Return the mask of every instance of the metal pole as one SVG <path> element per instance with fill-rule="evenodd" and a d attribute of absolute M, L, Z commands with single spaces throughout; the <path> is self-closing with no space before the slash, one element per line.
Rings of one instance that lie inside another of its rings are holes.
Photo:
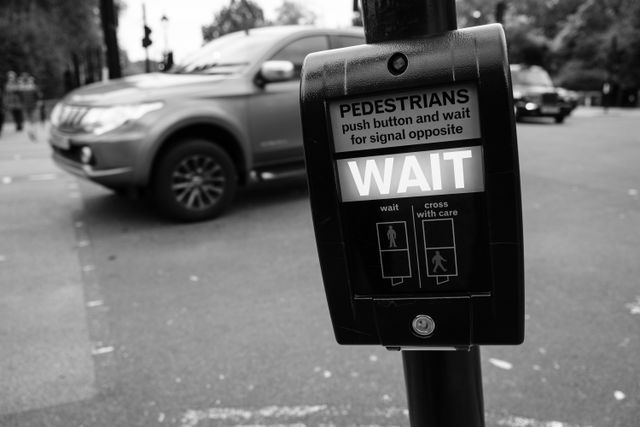
<path fill-rule="evenodd" d="M 146 73 L 150 73 L 150 64 L 149 57 L 148 46 L 144 46 L 145 52 L 145 71 Z M 143 26 L 146 32 L 147 25 L 146 14 L 146 6 L 144 2 L 142 5 Z"/>
<path fill-rule="evenodd" d="M 479 347 L 473 347 L 468 351 L 402 351 L 410 420 L 411 427 L 484 427 L 485 423 Z M 365 37 L 368 44 L 438 34 L 457 29 L 455 0 L 363 0 L 363 10 Z"/>
<path fill-rule="evenodd" d="M 105 44 L 106 48 L 108 71 L 109 69 L 109 78 L 118 78 L 122 76 L 119 54 L 117 35 L 117 23 L 113 0 L 100 0 L 100 10 Z"/>
<path fill-rule="evenodd" d="M 485 427 L 482 381 L 479 347 L 475 346 L 468 351 L 402 351 L 410 421 L 412 427 Z"/>
<path fill-rule="evenodd" d="M 363 0 L 363 14 L 366 43 L 373 43 L 402 39 L 431 34 L 437 34 L 457 29 L 457 24 L 455 0 Z"/>

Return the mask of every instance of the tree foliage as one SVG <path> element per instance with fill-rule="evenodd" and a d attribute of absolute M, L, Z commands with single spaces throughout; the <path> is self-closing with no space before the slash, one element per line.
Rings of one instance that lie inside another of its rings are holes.
<path fill-rule="evenodd" d="M 62 94 L 64 86 L 63 77 L 65 70 L 73 68 L 73 62 L 80 64 L 89 52 L 96 52 L 101 45 L 100 21 L 97 12 L 97 0 L 84 0 L 80 2 L 73 0 L 3 0 L 0 4 L 0 75 L 0 83 L 4 83 L 7 70 L 13 70 L 19 73 L 25 72 L 33 75 L 46 96 L 58 96 Z"/>
<path fill-rule="evenodd" d="M 276 9 L 277 16 L 273 24 L 284 25 L 310 25 L 315 23 L 316 15 L 302 4 L 291 0 L 284 0 L 281 6 Z"/>
<path fill-rule="evenodd" d="M 582 3 L 568 18 L 563 28 L 558 32 L 553 40 L 553 50 L 552 65 L 558 72 L 559 80 L 568 85 L 576 87 L 590 85 L 583 74 L 592 76 L 592 87 L 598 81 L 599 87 L 606 80 L 623 89 L 640 87 L 640 70 L 638 69 L 640 53 L 640 2 L 624 0 L 593 0 Z M 576 68 L 581 68 L 585 72 L 576 74 Z"/>
<path fill-rule="evenodd" d="M 640 87 L 640 2 L 634 0 L 503 0 L 506 7 L 504 22 L 511 62 L 522 62 L 542 65 L 555 76 L 557 82 L 572 89 L 599 90 L 606 79 L 622 89 Z M 501 0 L 461 0 L 457 3 L 458 21 L 461 27 L 485 24 L 495 21 L 496 4 Z"/>
<path fill-rule="evenodd" d="M 223 7 L 219 12 L 215 14 L 212 24 L 203 26 L 202 33 L 204 41 L 209 41 L 228 33 L 258 27 L 265 25 L 264 15 L 263 11 L 254 0 L 231 0 L 228 6 Z"/>
<path fill-rule="evenodd" d="M 230 0 L 229 4 L 216 13 L 211 24 L 202 27 L 203 40 L 207 42 L 228 33 L 268 25 L 310 25 L 315 23 L 316 15 L 300 2 L 293 0 L 283 0 L 282 4 L 276 10 L 277 16 L 273 22 L 269 22 L 265 20 L 263 11 L 255 1 L 251 0 Z"/>

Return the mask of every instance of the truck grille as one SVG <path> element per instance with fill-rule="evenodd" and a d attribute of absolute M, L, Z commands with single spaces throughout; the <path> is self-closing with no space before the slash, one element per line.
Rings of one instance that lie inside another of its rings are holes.
<path fill-rule="evenodd" d="M 58 147 L 52 147 L 54 152 L 67 159 L 75 163 L 80 164 L 81 162 L 81 147 L 77 146 L 71 146 L 67 151 Z"/>
<path fill-rule="evenodd" d="M 542 95 L 542 104 L 546 105 L 551 104 L 556 104 L 558 101 L 558 95 L 555 93 L 545 93 L 543 94 Z"/>
<path fill-rule="evenodd" d="M 58 127 L 62 130 L 67 131 L 76 131 L 80 129 L 81 122 L 84 117 L 87 113 L 89 109 L 88 107 L 77 106 L 69 105 L 62 105 L 60 112 L 59 121 Z"/>

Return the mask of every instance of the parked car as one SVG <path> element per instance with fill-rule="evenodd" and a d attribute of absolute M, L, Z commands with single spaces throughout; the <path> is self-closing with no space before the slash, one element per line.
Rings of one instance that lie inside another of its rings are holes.
<path fill-rule="evenodd" d="M 568 116 L 578 105 L 580 100 L 580 95 L 578 92 L 574 91 L 564 88 L 560 87 L 556 87 L 557 92 L 560 99 L 562 103 L 562 107 Z"/>
<path fill-rule="evenodd" d="M 298 26 L 281 26 L 255 29 L 228 34 L 207 44 L 169 72 L 139 75 L 86 86 L 70 93 L 56 105 L 51 115 L 50 143 L 55 161 L 62 169 L 117 191 L 147 189 L 158 207 L 173 218 L 190 221 L 209 219 L 218 215 L 230 204 L 239 185 L 244 185 L 255 179 L 269 179 L 304 171 L 302 136 L 299 107 L 299 80 L 302 63 L 306 55 L 312 52 L 365 43 L 362 28 L 335 30 Z"/>
<path fill-rule="evenodd" d="M 563 101 L 560 97 L 548 73 L 542 67 L 534 65 L 511 64 L 511 73 L 513 89 L 514 109 L 516 120 L 520 120 L 523 117 L 529 116 L 538 117 L 553 117 L 556 123 L 562 123 L 569 112 Z"/>

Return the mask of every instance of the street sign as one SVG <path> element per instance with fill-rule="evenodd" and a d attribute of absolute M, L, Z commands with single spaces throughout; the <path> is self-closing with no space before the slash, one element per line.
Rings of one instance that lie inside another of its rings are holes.
<path fill-rule="evenodd" d="M 518 161 L 510 77 L 503 31 L 498 24 L 448 32 L 441 35 L 358 46 L 309 55 L 303 67 L 301 98 L 305 150 L 313 220 L 325 287 L 337 341 L 346 344 L 381 344 L 389 348 L 442 347 L 466 348 L 478 344 L 515 344 L 523 341 L 524 310 L 522 226 Z"/>

